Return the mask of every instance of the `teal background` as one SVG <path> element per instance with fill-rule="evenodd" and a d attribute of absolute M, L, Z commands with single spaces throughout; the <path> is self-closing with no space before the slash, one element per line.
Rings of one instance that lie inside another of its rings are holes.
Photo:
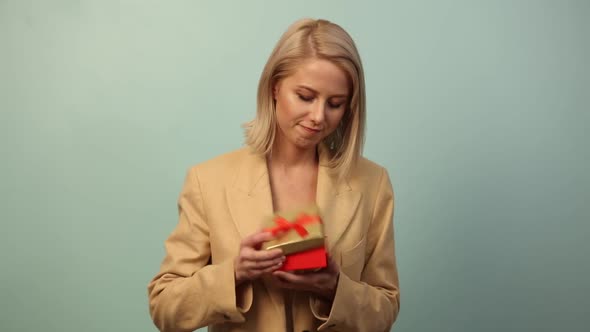
<path fill-rule="evenodd" d="M 176 224 L 176 201 L 187 167 L 242 145 L 240 124 L 254 117 L 257 79 L 273 46 L 287 26 L 299 17 L 323 17 L 341 24 L 355 38 L 365 65 L 368 97 L 368 132 L 365 155 L 389 169 L 396 194 L 396 240 L 402 307 L 394 331 L 590 331 L 590 175 L 590 1 L 582 1 L 266 1 L 0 1 L 0 325 L 0 331 L 155 331 L 148 314 L 146 285 L 157 271 L 164 253 L 163 242 Z"/>

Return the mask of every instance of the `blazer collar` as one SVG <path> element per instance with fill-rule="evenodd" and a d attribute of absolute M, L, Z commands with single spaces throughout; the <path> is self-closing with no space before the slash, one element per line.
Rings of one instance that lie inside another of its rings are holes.
<path fill-rule="evenodd" d="M 257 154 L 246 148 L 238 170 L 230 187 L 226 192 L 230 211 L 234 222 L 240 234 L 243 238 L 261 229 L 263 221 L 273 214 L 273 206 L 268 169 L 265 156 Z M 316 201 L 323 219 L 328 250 L 334 247 L 348 226 L 353 217 L 359 202 L 361 194 L 352 190 L 348 179 L 338 180 L 338 176 L 328 167 L 329 156 L 326 150 L 320 146 L 318 150 L 319 156 L 319 163 L 316 196 Z"/>
<path fill-rule="evenodd" d="M 252 152 L 249 148 L 245 148 L 245 154 L 238 171 L 232 183 L 233 187 L 245 193 L 252 195 L 264 191 L 270 187 L 268 167 L 265 156 Z M 319 158 L 318 179 L 317 191 L 337 195 L 343 192 L 352 191 L 347 178 L 339 181 L 337 175 L 332 171 L 328 165 L 330 156 L 325 147 L 321 146 L 318 149 Z"/>

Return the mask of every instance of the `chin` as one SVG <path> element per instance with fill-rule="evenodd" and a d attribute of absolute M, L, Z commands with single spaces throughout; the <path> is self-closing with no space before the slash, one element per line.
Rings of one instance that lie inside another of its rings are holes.
<path fill-rule="evenodd" d="M 314 148 L 320 143 L 318 142 L 303 138 L 301 138 L 294 141 L 294 145 L 301 149 L 307 149 Z"/>
<path fill-rule="evenodd" d="M 297 148 L 303 150 L 311 149 L 312 148 L 316 148 L 319 143 L 321 142 L 325 135 L 320 135 L 320 137 L 306 137 L 297 132 L 290 132 L 288 136 L 284 136 L 288 142 Z"/>

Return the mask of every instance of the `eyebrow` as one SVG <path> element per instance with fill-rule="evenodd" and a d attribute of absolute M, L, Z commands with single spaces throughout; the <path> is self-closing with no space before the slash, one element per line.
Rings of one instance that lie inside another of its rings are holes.
<path fill-rule="evenodd" d="M 319 94 L 318 91 L 317 91 L 312 88 L 305 85 L 298 85 L 295 87 L 300 88 L 302 88 L 308 90 L 309 90 L 317 94 Z M 335 97 L 340 98 L 340 97 L 344 98 L 348 98 L 348 95 L 346 94 L 339 94 L 330 96 L 331 98 Z"/>

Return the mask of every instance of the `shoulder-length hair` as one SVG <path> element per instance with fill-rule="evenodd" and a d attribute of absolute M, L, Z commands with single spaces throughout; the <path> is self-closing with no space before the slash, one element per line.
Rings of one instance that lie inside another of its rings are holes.
<path fill-rule="evenodd" d="M 327 166 L 331 168 L 342 177 L 347 175 L 357 163 L 361 155 L 364 142 L 366 103 L 364 73 L 359 53 L 351 36 L 340 26 L 326 20 L 302 19 L 292 24 L 282 36 L 273 50 L 264 68 L 259 81 L 257 96 L 257 110 L 255 119 L 244 124 L 246 140 L 246 144 L 256 152 L 265 155 L 271 152 L 277 130 L 275 102 L 272 91 L 275 85 L 281 80 L 293 74 L 301 63 L 308 59 L 313 58 L 328 60 L 338 66 L 346 72 L 349 82 L 349 97 L 346 111 L 337 129 L 323 140 L 320 147 L 324 151 L 328 151 Z"/>

